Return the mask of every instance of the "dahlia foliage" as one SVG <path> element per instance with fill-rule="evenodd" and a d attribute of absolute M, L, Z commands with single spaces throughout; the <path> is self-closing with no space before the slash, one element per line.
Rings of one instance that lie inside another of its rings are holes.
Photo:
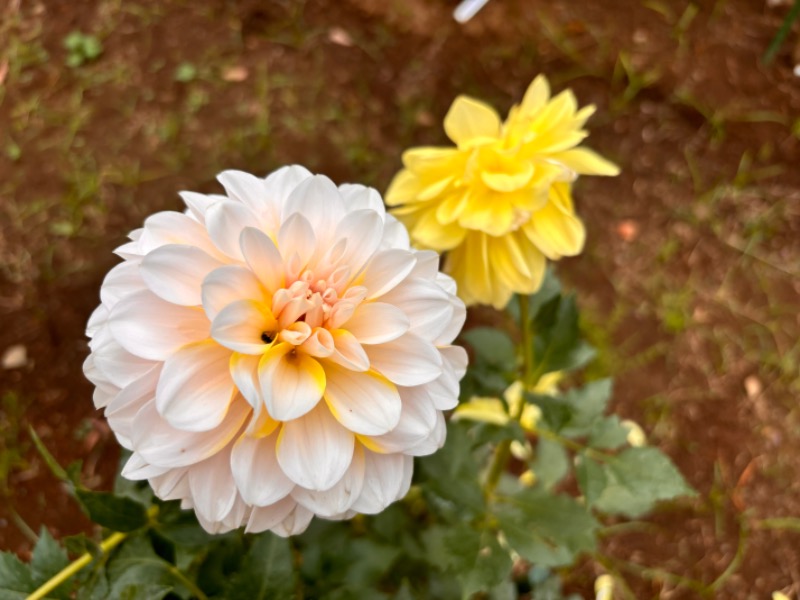
<path fill-rule="evenodd" d="M 572 206 L 571 184 L 578 175 L 617 175 L 618 168 L 589 149 L 576 147 L 589 134 L 582 128 L 595 109 L 591 105 L 578 110 L 576 98 L 569 89 L 551 99 L 548 81 L 539 75 L 529 87 L 521 104 L 512 108 L 504 124 L 491 106 L 463 95 L 455 100 L 444 120 L 444 129 L 456 148 L 430 147 L 411 148 L 402 155 L 404 169 L 397 174 L 386 193 L 386 204 L 396 207 L 392 212 L 408 226 L 415 245 L 448 253 L 445 268 L 458 282 L 459 294 L 467 304 L 484 303 L 502 309 L 514 293 L 529 294 L 540 288 L 547 261 L 581 253 L 586 233 Z"/>
<path fill-rule="evenodd" d="M 465 308 L 450 277 L 438 272 L 438 257 L 435 252 L 411 249 L 405 228 L 386 212 L 378 192 L 358 185 L 337 186 L 297 165 L 278 170 L 265 179 L 232 170 L 218 176 L 226 195 L 182 194 L 187 211 L 156 213 L 116 251 L 125 260 L 110 271 L 101 288 L 101 303 L 88 323 L 91 350 L 84 372 L 96 386 L 95 405 L 103 409 L 117 440 L 133 453 L 121 473 L 128 479 L 149 481 L 159 499 L 179 499 L 210 533 L 244 527 L 250 532 L 269 530 L 286 537 L 304 531 L 314 515 L 330 519 L 346 519 L 357 513 L 377 513 L 408 492 L 415 457 L 432 453 L 444 443 L 446 430 L 442 411 L 454 408 L 467 361 L 464 349 L 451 345 L 465 321 Z"/>

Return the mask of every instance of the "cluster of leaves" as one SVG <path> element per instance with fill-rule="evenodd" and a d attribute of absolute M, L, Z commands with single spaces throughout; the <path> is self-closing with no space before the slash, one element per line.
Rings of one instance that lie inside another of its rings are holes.
<path fill-rule="evenodd" d="M 523 400 L 538 407 L 541 415 L 533 433 L 512 418 L 503 426 L 452 420 L 444 449 L 417 462 L 414 484 L 406 498 L 377 516 L 358 516 L 347 522 L 314 521 L 305 534 L 287 541 L 269 533 L 256 536 L 236 532 L 214 537 L 203 531 L 191 512 L 181 511 L 177 503 L 156 501 L 146 484 L 118 480 L 113 492 L 93 492 L 79 485 L 79 466 L 63 470 L 42 450 L 55 473 L 71 486 L 77 499 L 95 523 L 125 539 L 112 549 L 81 536 L 66 539 L 64 549 L 44 531 L 28 565 L 11 554 L 0 555 L 0 599 L 21 599 L 68 565 L 68 554 L 88 553 L 89 564 L 46 596 L 50 598 L 121 598 L 126 600 L 172 598 L 282 599 L 287 598 L 410 600 L 417 598 L 469 598 L 478 593 L 484 598 L 511 600 L 523 594 L 554 600 L 563 598 L 556 569 L 572 564 L 578 555 L 595 550 L 597 533 L 605 515 L 637 516 L 652 509 L 656 502 L 692 492 L 666 456 L 653 447 L 631 447 L 627 442 L 628 430 L 618 417 L 605 415 L 612 382 L 601 379 L 553 396 L 526 392 Z M 530 329 L 535 363 L 529 382 L 549 373 L 575 371 L 592 359 L 594 351 L 580 339 L 575 299 L 562 295 L 558 282 L 549 276 L 541 291 L 528 299 L 527 320 L 519 325 Z M 475 395 L 497 397 L 520 376 L 524 350 L 501 330 L 480 328 L 464 334 L 475 355 L 463 387 L 464 401 Z M 531 445 L 524 467 L 535 472 L 535 483 L 524 482 L 505 469 L 496 484 L 487 484 L 487 470 L 499 446 L 512 442 Z M 520 323 L 519 305 L 512 305 L 510 315 Z"/>
<path fill-rule="evenodd" d="M 73 31 L 64 38 L 63 45 L 67 52 L 66 62 L 67 66 L 74 68 L 95 60 L 101 55 L 103 50 L 102 45 L 98 38 L 92 35 L 85 34 L 78 31 Z"/>

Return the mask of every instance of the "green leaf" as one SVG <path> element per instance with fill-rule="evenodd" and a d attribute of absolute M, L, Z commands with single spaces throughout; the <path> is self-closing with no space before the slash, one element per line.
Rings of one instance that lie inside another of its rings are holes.
<path fill-rule="evenodd" d="M 563 297 L 557 296 L 542 306 L 534 320 L 533 330 L 534 334 L 534 352 L 536 364 L 534 380 L 549 372 L 573 370 L 588 363 L 595 355 L 594 349 L 580 339 L 577 307 L 573 296 Z"/>
<path fill-rule="evenodd" d="M 42 527 L 39 538 L 32 554 L 31 571 L 37 585 L 42 585 L 70 563 L 66 552 L 54 539 L 46 528 Z M 69 598 L 69 585 L 63 584 L 48 595 L 57 598 Z"/>
<path fill-rule="evenodd" d="M 577 480 L 588 506 L 592 507 L 602 493 L 607 484 L 604 466 L 595 461 L 582 452 L 577 459 L 576 472 Z"/>
<path fill-rule="evenodd" d="M 588 442 L 589 447 L 604 449 L 616 449 L 626 443 L 629 431 L 621 423 L 617 414 L 612 416 L 599 419 L 594 423 L 590 431 Z"/>
<path fill-rule="evenodd" d="M 607 478 L 607 485 L 595 503 L 596 508 L 609 514 L 619 514 L 631 517 L 637 517 L 651 510 L 657 501 L 671 499 L 679 496 L 695 494 L 694 490 L 687 484 L 683 477 L 667 456 L 657 449 L 651 447 L 627 448 L 618 455 L 608 459 L 605 466 L 605 474 Z"/>
<path fill-rule="evenodd" d="M 531 466 L 532 469 L 536 476 L 538 481 L 542 484 L 545 489 L 550 489 L 564 478 L 569 471 L 570 464 L 568 454 L 564 447 L 557 442 L 543 437 L 539 439 L 536 450 L 536 457 Z"/>
<path fill-rule="evenodd" d="M 486 327 L 476 327 L 464 333 L 462 337 L 473 349 L 477 358 L 492 366 L 507 370 L 514 369 L 516 361 L 515 345 L 507 333 L 498 329 Z"/>
<path fill-rule="evenodd" d="M 561 285 L 552 268 L 548 265 L 541 286 L 537 292 L 528 296 L 528 315 L 531 320 L 536 317 L 542 306 L 546 304 L 561 293 Z M 517 324 L 520 321 L 519 297 L 515 295 L 506 307 L 507 311 Z"/>
<path fill-rule="evenodd" d="M 603 418 L 603 414 L 606 409 L 612 388 L 612 379 L 603 379 L 590 382 L 582 387 L 571 389 L 561 396 L 555 397 L 532 394 L 525 394 L 526 401 L 533 403 L 541 409 L 544 423 L 552 430 L 570 438 L 589 436 L 598 419 Z"/>
<path fill-rule="evenodd" d="M 279 600 L 292 597 L 293 593 L 295 576 L 293 568 L 291 551 L 288 540 L 278 537 L 270 532 L 257 537 L 244 559 L 240 570 L 232 579 L 224 597 L 229 600 L 264 600 L 268 599 Z"/>
<path fill-rule="evenodd" d="M 130 537 L 121 545 L 108 564 L 107 575 L 110 586 L 108 598 L 118 598 L 124 589 L 130 586 L 141 585 L 144 581 L 149 585 L 157 585 L 170 588 L 181 597 L 186 598 L 189 594 L 184 585 L 180 574 L 174 566 L 156 554 L 148 538 L 140 536 Z"/>
<path fill-rule="evenodd" d="M 571 564 L 579 553 L 593 550 L 596 544 L 595 535 L 598 523 L 588 510 L 571 497 L 564 495 L 555 495 L 537 487 L 500 498 L 500 503 L 494 507 L 494 511 L 509 544 L 524 558 L 539 565 L 551 567 Z"/>
<path fill-rule="evenodd" d="M 31 573 L 31 568 L 20 560 L 14 553 L 8 552 L 0 552 L 0 593 L 5 592 L 11 593 L 17 591 L 24 598 L 37 587 Z"/>
<path fill-rule="evenodd" d="M 422 533 L 429 562 L 444 571 L 454 573 L 462 586 L 462 598 L 468 598 L 476 592 L 489 589 L 497 585 L 509 576 L 512 563 L 509 555 L 499 544 L 495 536 L 487 532 L 482 533 L 477 531 L 464 522 L 453 526 L 434 526 Z"/>
<path fill-rule="evenodd" d="M 97 492 L 79 488 L 75 492 L 76 496 L 92 521 L 106 528 L 121 532 L 131 532 L 148 524 L 148 518 L 146 508 L 141 504 L 127 497 L 119 496 L 109 492 Z"/>
<path fill-rule="evenodd" d="M 434 454 L 423 458 L 418 462 L 419 472 L 424 483 L 423 488 L 424 492 L 436 496 L 438 506 L 451 516 L 459 519 L 472 514 L 480 514 L 484 509 L 484 499 L 482 490 L 478 482 L 478 462 L 473 458 L 472 447 L 464 425 L 451 422 L 448 426 L 447 440 L 444 447 Z"/>

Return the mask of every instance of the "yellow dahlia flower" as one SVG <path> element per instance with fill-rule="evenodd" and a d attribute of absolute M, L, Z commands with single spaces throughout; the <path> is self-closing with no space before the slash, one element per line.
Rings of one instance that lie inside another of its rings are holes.
<path fill-rule="evenodd" d="M 467 304 L 486 303 L 502 309 L 514 293 L 533 294 L 541 284 L 547 258 L 553 260 L 578 254 L 584 245 L 585 228 L 574 212 L 570 185 L 577 175 L 617 175 L 620 169 L 589 149 L 576 147 L 588 134 L 582 127 L 595 109 L 591 105 L 578 110 L 576 98 L 569 89 L 552 98 L 547 80 L 539 75 L 529 87 L 520 105 L 514 106 L 503 124 L 495 110 L 483 102 L 464 96 L 457 97 L 445 118 L 443 127 L 456 148 L 427 147 L 413 148 L 403 154 L 404 169 L 395 176 L 386 194 L 387 205 L 395 207 L 392 212 L 408 226 L 413 242 L 419 247 L 449 252 L 445 267 L 458 283 L 459 294 Z"/>

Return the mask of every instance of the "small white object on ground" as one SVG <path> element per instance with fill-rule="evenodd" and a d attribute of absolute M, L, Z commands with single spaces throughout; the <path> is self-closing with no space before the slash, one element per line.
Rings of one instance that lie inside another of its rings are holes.
<path fill-rule="evenodd" d="M 455 20 L 463 24 L 470 20 L 480 10 L 487 4 L 489 0 L 464 0 L 455 8 L 453 15 Z"/>
<path fill-rule="evenodd" d="M 27 351 L 25 346 L 20 344 L 9 346 L 4 352 L 3 351 L 1 362 L 3 369 L 7 370 L 16 369 L 25 366 L 27 362 Z"/>
<path fill-rule="evenodd" d="M 800 77 L 800 64 L 796 64 L 793 69 L 793 73 L 796 77 Z"/>

